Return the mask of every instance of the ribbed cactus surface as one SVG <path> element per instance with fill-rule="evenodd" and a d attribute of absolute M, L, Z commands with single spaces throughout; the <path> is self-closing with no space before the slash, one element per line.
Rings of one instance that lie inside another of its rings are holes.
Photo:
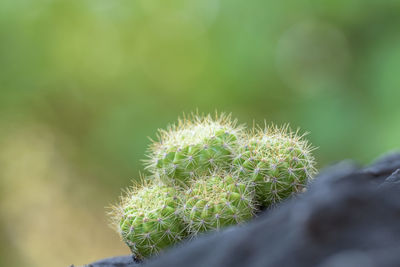
<path fill-rule="evenodd" d="M 234 160 L 234 169 L 240 176 L 254 181 L 256 185 L 256 200 L 264 206 L 276 203 L 288 197 L 294 193 L 300 192 L 306 185 L 308 181 L 315 174 L 314 159 L 311 153 L 312 149 L 306 140 L 304 140 L 298 135 L 289 131 L 287 127 L 279 128 L 275 126 L 271 126 L 264 129 L 255 130 L 244 140 L 242 145 L 238 150 L 237 154 Z"/>
<path fill-rule="evenodd" d="M 119 231 L 123 240 L 138 258 L 145 258 L 160 251 L 162 249 L 181 240 L 185 237 L 185 228 L 178 212 L 181 205 L 181 199 L 175 188 L 157 184 L 143 186 L 131 191 L 123 198 L 122 203 L 118 210 L 119 222 Z"/>
<path fill-rule="evenodd" d="M 192 178 L 210 174 L 213 171 L 217 169 L 227 169 L 231 168 L 232 159 L 238 144 L 238 140 L 241 139 L 242 127 L 236 127 L 236 122 L 231 120 L 229 116 L 222 116 L 213 119 L 211 116 L 200 117 L 196 115 L 189 119 L 179 120 L 179 124 L 171 126 L 168 130 L 159 130 L 159 140 L 153 143 L 149 150 L 149 160 L 147 160 L 147 169 L 154 175 L 159 177 L 168 184 L 188 184 Z"/>
<path fill-rule="evenodd" d="M 183 211 L 184 220 L 188 227 L 189 233 L 193 236 L 200 232 L 219 229 L 223 227 L 243 222 L 251 218 L 254 213 L 255 209 L 253 202 L 253 197 L 254 189 L 251 183 L 245 180 L 241 180 L 237 177 L 233 177 L 228 174 L 222 174 L 202 177 L 193 181 L 189 189 L 185 193 L 185 201 Z"/>

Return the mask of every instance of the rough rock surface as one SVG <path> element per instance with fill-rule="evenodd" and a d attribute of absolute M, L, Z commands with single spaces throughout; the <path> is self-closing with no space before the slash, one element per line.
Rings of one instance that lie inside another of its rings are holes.
<path fill-rule="evenodd" d="M 95 262 L 87 265 L 84 266 L 86 267 L 126 267 L 137 266 L 135 267 L 142 266 L 135 262 L 135 261 L 132 255 L 126 255 L 128 256 L 123 256 L 108 258 L 101 260 Z M 74 267 L 74 265 L 69 266 Z"/>
<path fill-rule="evenodd" d="M 381 158 L 367 168 L 361 168 L 350 161 L 341 162 L 327 169 L 320 174 L 302 195 L 282 203 L 275 208 L 264 212 L 257 218 L 246 225 L 231 227 L 221 232 L 209 234 L 171 249 L 165 253 L 142 264 L 149 267 L 188 267 L 247 266 L 251 267 L 266 266 L 299 266 L 338 267 L 362 266 L 367 267 L 400 266 L 400 153 L 392 153 Z M 138 266 L 129 255 L 99 261 L 88 266 L 97 267 Z"/>

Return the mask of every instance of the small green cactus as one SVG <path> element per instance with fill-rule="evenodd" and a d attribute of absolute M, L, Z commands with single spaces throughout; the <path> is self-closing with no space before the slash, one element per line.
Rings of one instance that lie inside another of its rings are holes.
<path fill-rule="evenodd" d="M 129 190 L 126 196 L 122 198 L 121 204 L 114 209 L 114 216 L 117 229 L 125 243 L 127 244 L 138 259 L 142 259 L 157 253 L 164 248 L 169 246 L 183 239 L 186 235 L 182 219 L 178 212 L 181 205 L 181 197 L 175 188 L 166 186 L 159 184 L 152 184 L 150 185 L 145 185 Z"/>
<path fill-rule="evenodd" d="M 152 144 L 149 150 L 149 160 L 146 161 L 146 168 L 153 174 L 159 177 L 168 184 L 188 184 L 193 177 L 198 177 L 203 175 L 207 175 L 217 169 L 227 169 L 231 168 L 234 151 L 237 147 L 242 134 L 242 127 L 236 127 L 236 121 L 231 120 L 230 116 L 222 115 L 213 119 L 210 115 L 206 116 L 193 115 L 188 118 L 180 119 L 177 125 L 172 125 L 166 130 L 159 130 L 159 141 Z"/>
<path fill-rule="evenodd" d="M 265 207 L 278 202 L 303 189 L 308 181 L 316 173 L 314 159 L 311 154 L 312 148 L 307 141 L 297 134 L 290 131 L 287 126 L 281 128 L 273 126 L 262 129 L 256 129 L 245 139 L 234 160 L 234 166 L 240 177 L 246 177 L 256 183 L 256 200 Z"/>
<path fill-rule="evenodd" d="M 243 222 L 248 220 L 255 214 L 254 198 L 253 200 L 254 192 L 252 184 L 245 180 L 241 180 L 228 174 L 221 175 L 215 174 L 210 176 L 206 176 L 192 181 L 190 188 L 185 193 L 185 203 L 183 207 L 183 212 L 184 220 L 188 226 L 188 230 L 191 236 L 196 236 L 197 233 L 212 230 L 217 230 L 223 227 Z"/>
<path fill-rule="evenodd" d="M 159 130 L 159 140 L 150 145 L 148 158 L 145 165 L 151 175 L 139 186 L 128 191 L 127 195 L 122 198 L 121 204 L 114 207 L 113 212 L 114 223 L 123 240 L 127 244 L 138 259 L 144 259 L 187 237 L 195 237 L 198 233 L 222 228 L 227 226 L 244 222 L 253 217 L 259 210 L 272 205 L 304 189 L 307 183 L 316 173 L 314 158 L 311 153 L 313 149 L 305 139 L 296 132 L 291 132 L 287 125 L 283 127 L 271 126 L 264 129 L 256 128 L 248 132 L 228 116 L 205 116 L 194 115 L 179 120 L 178 124 L 170 126 L 167 130 Z"/>

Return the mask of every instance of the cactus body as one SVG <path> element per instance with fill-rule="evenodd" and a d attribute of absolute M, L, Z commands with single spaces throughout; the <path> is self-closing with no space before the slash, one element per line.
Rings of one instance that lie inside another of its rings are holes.
<path fill-rule="evenodd" d="M 124 198 L 122 204 L 119 209 L 119 213 L 116 219 L 119 223 L 119 232 L 124 242 L 128 245 L 135 256 L 140 259 L 157 253 L 164 248 L 169 246 L 181 240 L 185 237 L 183 222 L 178 213 L 180 205 L 180 197 L 174 188 L 161 185 L 151 185 L 149 186 L 144 186 L 129 194 Z"/>
<path fill-rule="evenodd" d="M 190 188 L 185 194 L 186 200 L 183 211 L 184 220 L 188 226 L 189 233 L 193 236 L 200 232 L 211 230 L 217 230 L 223 227 L 240 223 L 250 219 L 253 215 L 255 210 L 253 203 L 253 188 L 251 184 L 244 180 L 240 180 L 229 175 L 213 175 L 209 177 L 204 177 L 193 181 Z"/>
<path fill-rule="evenodd" d="M 256 198 L 260 205 L 267 206 L 276 203 L 302 190 L 315 173 L 314 164 L 314 159 L 310 153 L 312 149 L 308 143 L 295 133 L 290 132 L 287 127 L 280 128 L 272 126 L 263 130 L 256 130 L 245 139 L 234 160 L 234 165 L 240 177 L 247 177 L 256 183 Z"/>
<path fill-rule="evenodd" d="M 195 177 L 199 177 L 204 175 L 208 175 L 216 169 L 230 169 L 234 152 L 237 147 L 241 132 L 241 127 L 235 127 L 236 122 L 231 120 L 229 116 L 221 116 L 214 119 L 209 115 L 205 117 L 197 116 L 193 115 L 190 119 L 179 120 L 178 125 L 173 125 L 166 131 L 160 129 L 159 142 L 154 142 L 150 149 L 150 160 L 147 161 L 147 169 L 168 184 L 182 184 L 187 185 Z"/>
<path fill-rule="evenodd" d="M 222 115 L 218 117 L 192 115 L 171 126 L 166 130 L 159 130 L 159 140 L 153 143 L 149 149 L 149 158 L 146 162 L 146 167 L 151 173 L 149 186 L 145 184 L 132 190 L 114 210 L 114 221 L 122 238 L 138 259 L 146 258 L 187 237 L 195 237 L 198 233 L 221 228 L 247 221 L 261 208 L 270 206 L 304 189 L 307 183 L 315 175 L 314 159 L 311 153 L 312 148 L 303 137 L 290 131 L 287 126 L 280 128 L 274 126 L 247 132 L 228 116 Z"/>

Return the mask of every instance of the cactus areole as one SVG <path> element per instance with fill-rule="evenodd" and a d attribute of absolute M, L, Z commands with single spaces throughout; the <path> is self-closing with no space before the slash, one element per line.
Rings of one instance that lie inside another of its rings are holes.
<path fill-rule="evenodd" d="M 199 233 L 220 229 L 227 226 L 245 222 L 252 218 L 261 207 L 266 208 L 302 191 L 316 173 L 314 158 L 311 153 L 313 149 L 304 136 L 290 130 L 288 126 L 279 127 L 272 125 L 262 128 L 257 126 L 248 131 L 229 116 L 223 115 L 209 116 L 192 115 L 178 120 L 177 124 L 170 126 L 165 130 L 159 130 L 159 137 L 149 148 L 148 158 L 145 162 L 145 168 L 148 172 L 142 183 L 128 190 L 111 212 L 113 225 L 132 252 L 139 259 L 145 259 L 184 239 L 196 237 Z"/>

